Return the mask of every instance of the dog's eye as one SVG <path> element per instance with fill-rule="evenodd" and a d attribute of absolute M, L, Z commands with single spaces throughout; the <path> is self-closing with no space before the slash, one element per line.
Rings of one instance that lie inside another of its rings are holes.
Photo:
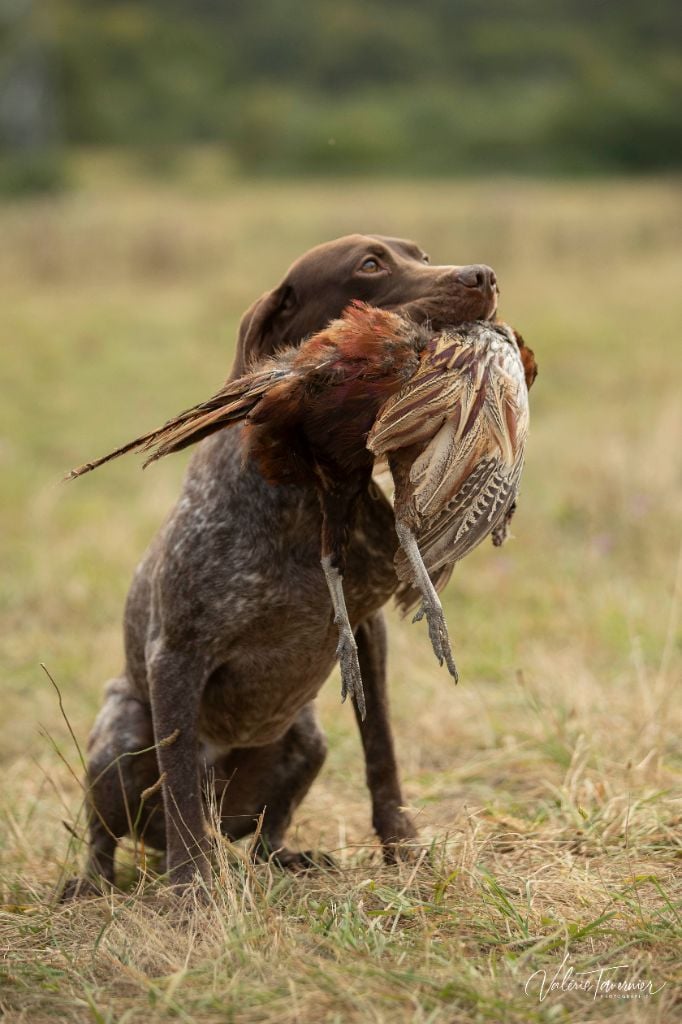
<path fill-rule="evenodd" d="M 365 273 L 374 273 L 378 272 L 381 268 L 379 263 L 377 259 L 371 257 L 364 260 L 360 267 L 360 270 Z"/>

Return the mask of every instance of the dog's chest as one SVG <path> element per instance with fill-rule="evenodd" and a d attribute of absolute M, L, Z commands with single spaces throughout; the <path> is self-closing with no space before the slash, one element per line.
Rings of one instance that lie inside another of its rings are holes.
<path fill-rule="evenodd" d="M 313 507 L 305 523 L 297 521 L 291 545 L 283 545 L 278 558 L 271 561 L 259 584 L 257 575 L 251 574 L 252 599 L 242 587 L 240 611 L 241 626 L 238 637 L 233 634 L 208 682 L 202 701 L 200 735 L 207 750 L 224 753 L 238 746 L 258 746 L 274 742 L 288 729 L 303 706 L 313 700 L 334 667 L 338 630 L 334 622 L 331 603 L 319 560 L 319 516 Z M 384 499 L 366 501 L 359 510 L 349 543 L 344 587 L 351 624 L 354 628 L 388 602 L 397 584 L 392 562 L 396 544 L 392 510 Z"/>
<path fill-rule="evenodd" d="M 382 504 L 377 503 L 375 507 L 366 504 L 361 510 L 348 548 L 344 581 L 344 590 L 351 622 L 354 626 L 386 603 L 395 591 L 397 584 L 393 563 L 394 554 L 397 548 L 397 541 L 392 511 L 382 497 Z"/>

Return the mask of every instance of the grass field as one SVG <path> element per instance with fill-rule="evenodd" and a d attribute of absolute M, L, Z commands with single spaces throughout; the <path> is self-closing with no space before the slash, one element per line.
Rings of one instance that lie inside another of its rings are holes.
<path fill-rule="evenodd" d="M 0 522 L 2 677 L 0 831 L 0 1009 L 9 1021 L 144 1022 L 389 1022 L 672 1021 L 679 1010 L 681 953 L 680 642 L 682 467 L 680 232 L 682 212 L 675 183 L 360 183 L 155 186 L 101 170 L 70 196 L 0 207 L 1 404 L 0 409 Z M 143 475 L 132 458 L 72 485 L 60 485 L 61 473 L 205 396 L 226 374 L 240 312 L 309 245 L 355 229 L 415 236 L 438 262 L 489 262 L 499 272 L 502 315 L 520 328 L 539 359 L 527 465 L 513 539 L 501 552 L 486 544 L 458 568 L 445 601 L 462 681 L 455 689 L 430 653 L 424 631 L 390 614 L 393 717 L 407 801 L 422 830 L 423 853 L 413 864 L 383 868 L 370 828 L 361 754 L 350 707 L 340 707 L 337 676 L 325 685 L 318 707 L 331 744 L 327 764 L 294 822 L 292 841 L 334 851 L 341 869 L 301 879 L 249 864 L 243 848 L 221 848 L 212 904 L 179 924 L 129 848 L 121 872 L 126 894 L 74 906 L 55 905 L 56 885 L 82 860 L 83 850 L 61 822 L 80 832 L 80 762 L 42 661 L 61 689 L 68 720 L 83 746 L 104 684 L 122 664 L 120 613 L 133 567 L 177 494 L 184 459 L 166 460 Z M 640 998 L 595 997 L 594 983 L 601 978 L 641 984 Z"/>

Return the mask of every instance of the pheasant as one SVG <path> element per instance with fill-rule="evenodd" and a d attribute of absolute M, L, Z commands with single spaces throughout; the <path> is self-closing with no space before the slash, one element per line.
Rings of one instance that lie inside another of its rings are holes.
<path fill-rule="evenodd" d="M 394 512 L 399 548 L 394 561 L 399 582 L 398 600 L 405 611 L 422 599 L 414 622 L 426 616 L 432 646 L 441 666 L 444 660 L 455 681 L 457 674 L 438 591 L 445 585 L 455 564 L 491 533 L 494 543 L 501 543 L 515 506 L 528 428 L 528 392 L 537 372 L 533 354 L 516 332 L 502 322 L 478 321 L 436 332 L 391 312 L 357 302 L 347 308 L 342 317 L 297 347 L 283 349 L 237 380 L 231 381 L 209 399 L 109 454 L 72 471 L 68 478 L 75 478 L 131 450 L 151 452 L 144 465 L 238 422 L 244 422 L 244 458 L 253 458 L 267 481 L 315 486 L 322 511 L 321 560 L 339 632 L 338 656 L 342 679 L 342 700 L 350 693 L 364 719 L 365 705 L 356 646 L 347 612 L 343 588 L 345 552 L 356 502 L 370 482 L 375 460 L 386 460 L 395 484 Z"/>

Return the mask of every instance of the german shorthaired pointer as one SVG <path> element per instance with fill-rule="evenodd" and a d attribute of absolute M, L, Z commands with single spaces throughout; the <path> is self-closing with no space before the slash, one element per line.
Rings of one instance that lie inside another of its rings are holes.
<path fill-rule="evenodd" d="M 125 668 L 107 687 L 88 745 L 89 855 L 83 878 L 67 883 L 65 897 L 88 893 L 114 881 L 114 856 L 118 840 L 133 831 L 149 845 L 166 851 L 169 880 L 178 887 L 208 873 L 209 842 L 204 800 L 211 787 L 223 834 L 234 840 L 251 833 L 262 819 L 256 854 L 292 868 L 310 866 L 312 855 L 285 847 L 285 830 L 324 762 L 326 743 L 315 717 L 313 700 L 334 666 L 337 637 L 328 590 L 320 566 L 320 506 L 313 487 L 267 485 L 252 463 L 242 464 L 239 428 L 219 432 L 201 443 L 189 465 L 180 499 L 135 572 L 125 611 Z M 279 285 L 256 301 L 242 318 L 232 377 L 284 344 L 297 343 L 338 316 L 353 298 L 398 311 L 438 329 L 439 306 L 458 309 L 462 322 L 493 316 L 497 302 L 496 278 L 488 266 L 433 266 L 418 245 L 401 239 L 355 234 L 318 246 L 295 262 Z M 366 694 L 366 721 L 358 720 L 372 805 L 372 821 L 388 862 L 417 834 L 404 810 L 389 720 L 386 687 L 386 635 L 381 609 L 399 585 L 392 564 L 397 545 L 392 509 L 372 483 L 360 500 L 348 552 L 344 586 Z"/>

